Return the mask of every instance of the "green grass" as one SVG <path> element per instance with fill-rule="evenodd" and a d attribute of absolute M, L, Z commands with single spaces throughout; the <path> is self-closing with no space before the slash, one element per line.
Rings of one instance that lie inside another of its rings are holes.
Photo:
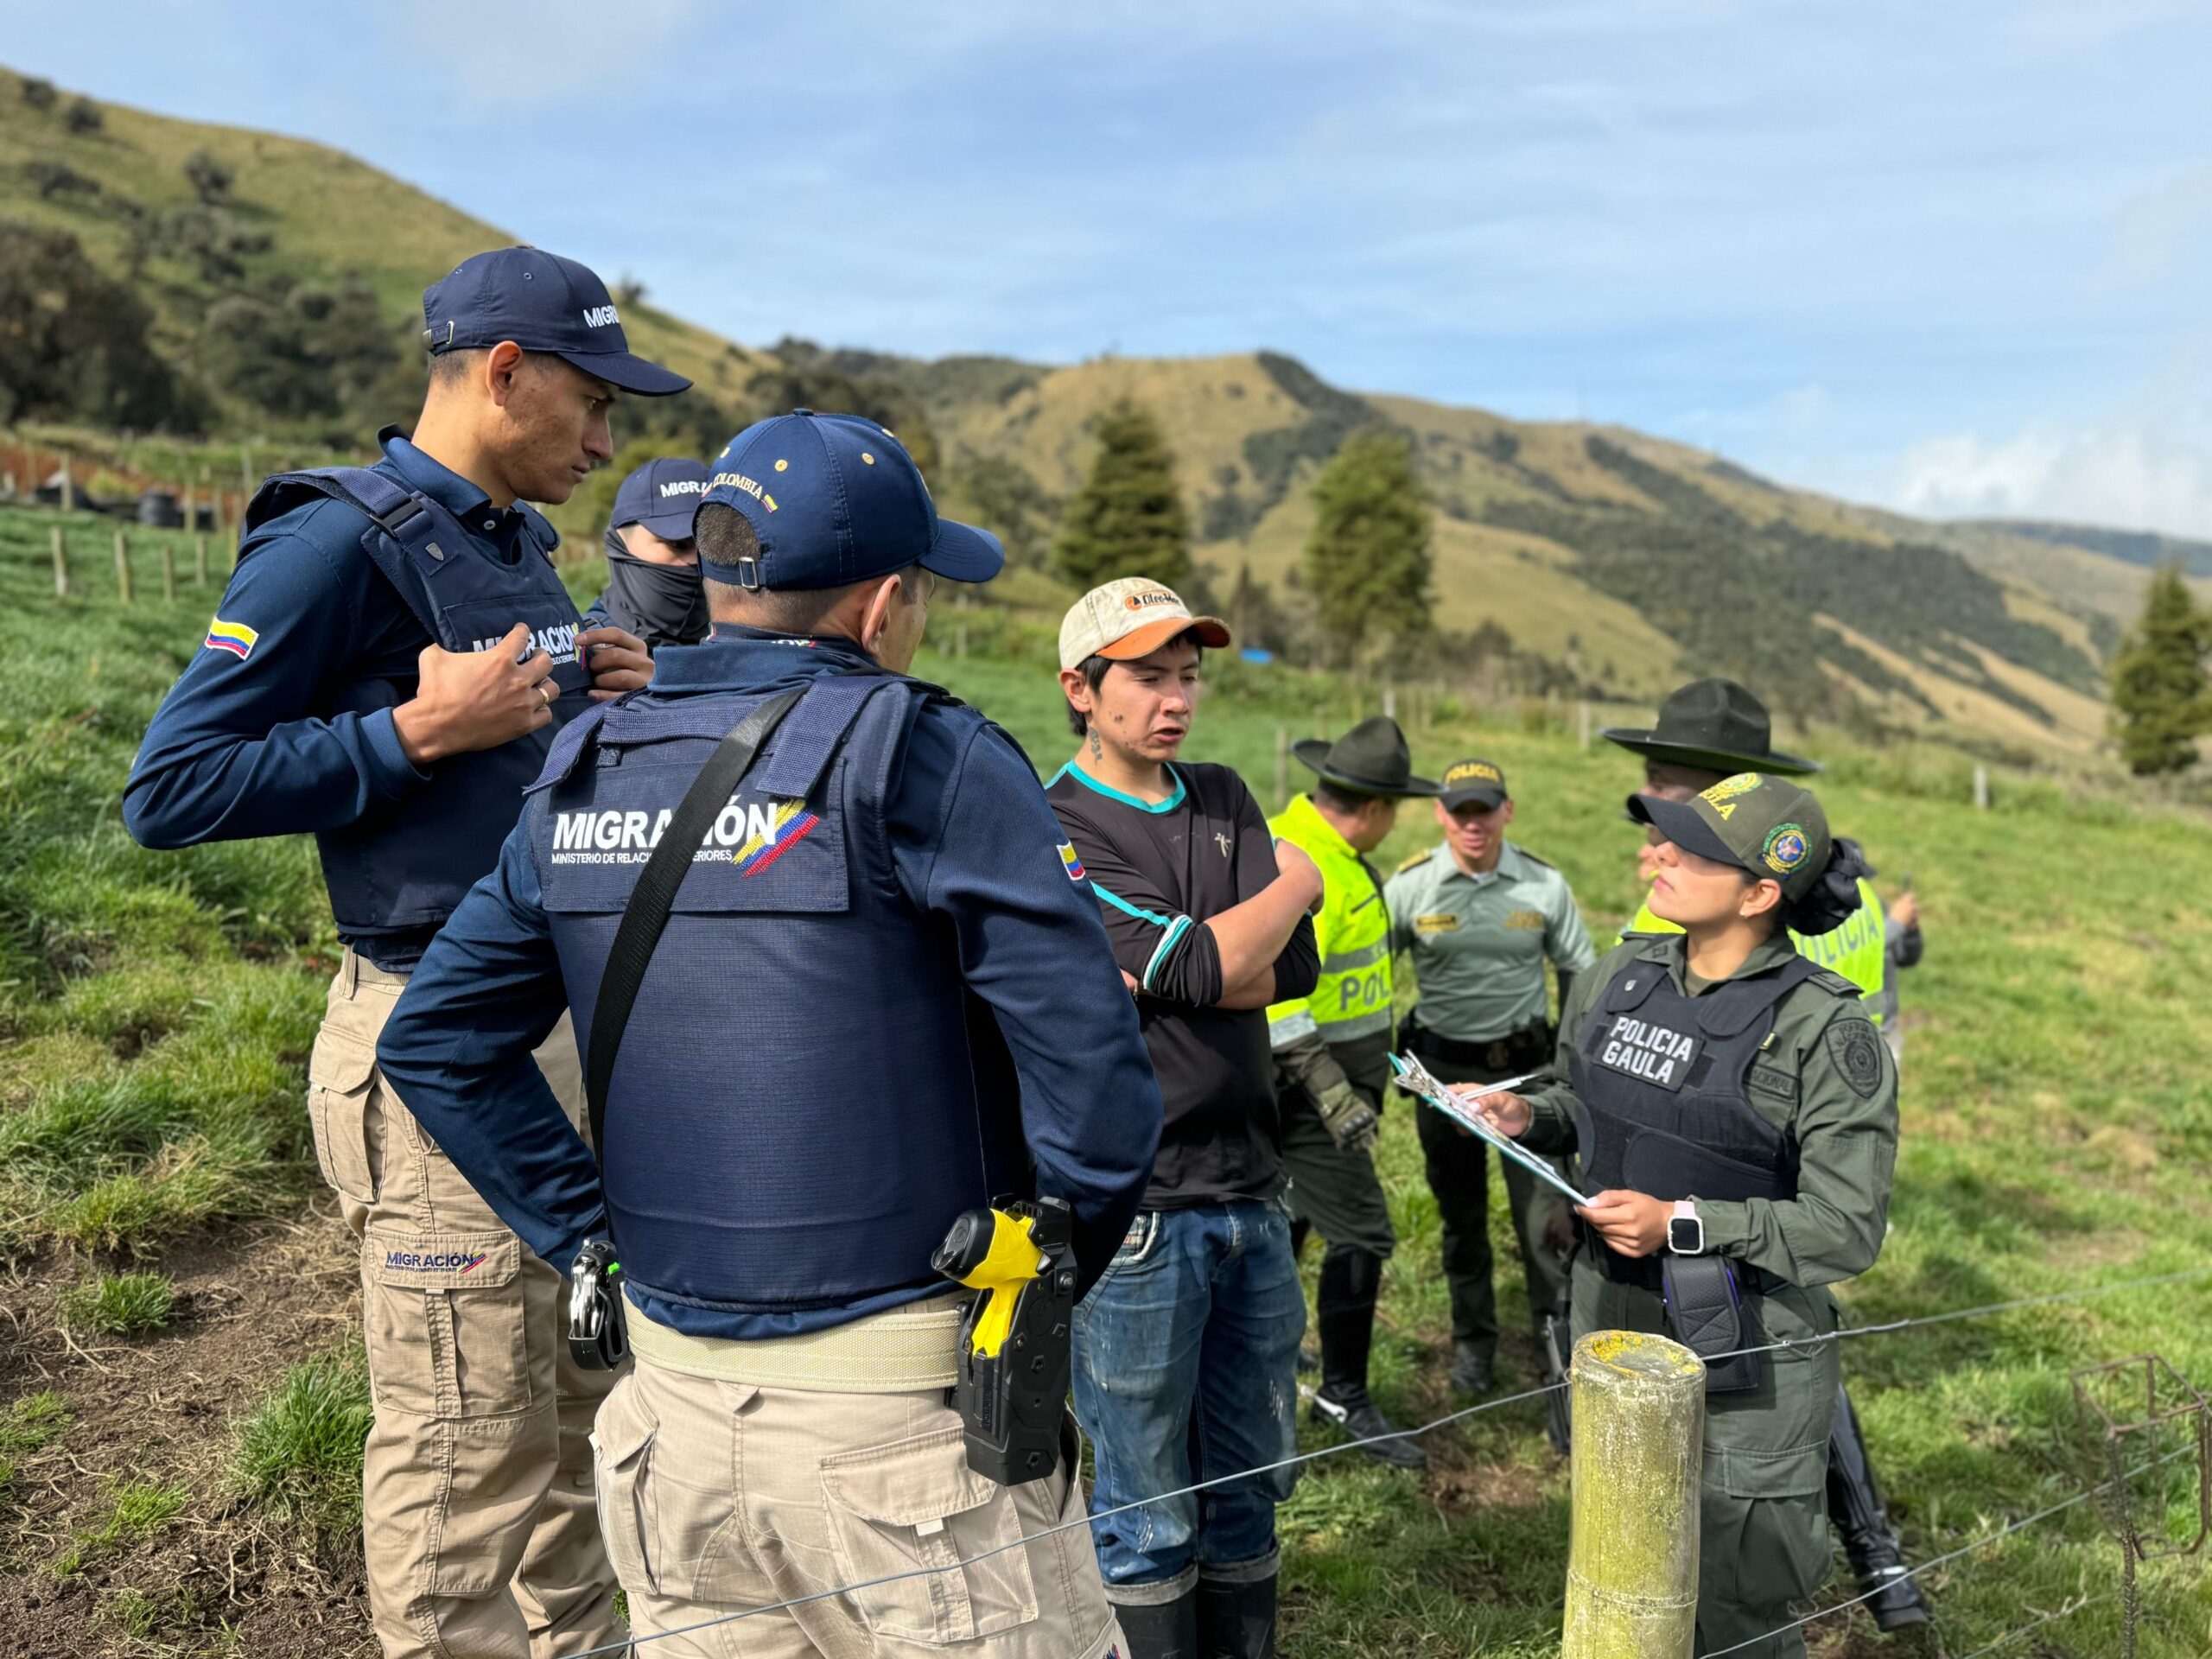
<path fill-rule="evenodd" d="M 138 733 L 213 608 L 214 591 L 115 603 L 104 524 L 78 524 L 79 594 L 56 605 L 46 574 L 48 513 L 0 512 L 0 1241 L 33 1248 L 63 1237 L 126 1250 L 178 1231 L 291 1205 L 311 1185 L 300 1077 L 334 950 L 312 852 L 303 839 L 149 855 L 121 832 L 117 798 Z M 1865 841 L 1887 891 L 1909 870 L 1927 909 L 1928 961 L 1903 982 L 1909 1030 L 1895 1229 L 1878 1266 L 1843 1294 L 1861 1324 L 2212 1262 L 2212 1093 L 2203 1087 L 2212 981 L 2212 841 L 2202 816 L 1998 772 L 1993 812 L 1970 810 L 1970 763 L 1939 747 L 1849 752 L 1826 740 L 1821 796 L 1839 829 Z M 1532 1402 L 1474 1417 L 1428 1437 L 1437 1467 L 1418 1478 L 1339 1458 L 1314 1465 L 1283 1514 L 1290 1648 L 1313 1657 L 1555 1654 L 1569 1486 Z M 2088 1465 L 2068 1379 L 2075 1367 L 2155 1350 L 2201 1384 L 2212 1381 L 2212 1281 L 1856 1341 L 1845 1367 L 1912 1558 L 1925 1560 L 2082 1488 Z M 1596 931 L 1618 925 L 1634 908 L 1633 831 L 1619 817 L 1635 765 L 1603 744 L 1586 752 L 1541 704 L 1476 709 L 1426 697 L 1427 724 L 1402 704 L 1422 768 L 1480 753 L 1505 768 L 1520 804 L 1515 838 L 1565 871 Z M 257 1501 L 342 1535 L 353 1529 L 365 1401 L 352 1361 L 327 1360 L 295 1370 L 241 1433 L 238 1481 Z M 1448 1315 L 1436 1264 L 1436 1219 L 1406 1113 L 1392 1109 L 1379 1153 L 1402 1241 L 1387 1277 L 1374 1372 L 1385 1408 L 1407 1423 L 1440 1414 Z M 2077 1595 L 2116 1588 L 2119 1553 L 2088 1504 L 1936 1575 L 1947 1648 L 1964 1654 Z M 944 606 L 918 668 L 1003 721 L 1047 773 L 1074 750 L 1058 702 L 1050 631 L 994 611 Z M 1276 739 L 1338 731 L 1378 701 L 1350 683 L 1217 660 L 1189 753 L 1236 766 L 1274 808 Z M 2192 1659 L 2212 1645 L 2212 1592 L 2184 1566 L 2146 1569 L 2145 1659 Z M 2105 1600 L 2042 1630 L 2018 1651 L 2074 1659 L 2119 1650 L 2119 1602 Z M 54 1399 L 0 1416 L 0 1459 L 29 1455 L 24 1437 L 57 1433 L 66 1408 Z M 1521 1294 L 1501 1194 L 1494 1196 L 1502 1308 Z M 1433 836 L 1415 807 L 1376 859 L 1385 868 Z M 128 1548 L 120 1488 L 105 1516 L 79 1549 Z M 1508 1386 L 1533 1381 L 1528 1350 L 1508 1331 Z M 597 569 L 571 571 L 578 592 L 595 591 Z M 2179 1482 L 2158 1497 L 2178 1516 Z M 946 650 L 966 623 L 969 655 Z"/>
<path fill-rule="evenodd" d="M 108 1336 L 137 1337 L 159 1331 L 166 1325 L 176 1302 L 175 1288 L 169 1280 L 157 1272 L 143 1271 L 118 1274 L 103 1273 L 67 1288 L 60 1300 L 63 1319 L 74 1328 Z"/>
<path fill-rule="evenodd" d="M 284 1518 L 297 1520 L 321 1536 L 357 1533 L 360 1523 L 362 1450 L 372 1415 L 365 1357 L 356 1348 L 296 1365 L 243 1427 L 232 1465 L 233 1478 L 251 1501 Z"/>
<path fill-rule="evenodd" d="M 111 1478 L 106 1484 L 106 1509 L 92 1526 L 77 1530 L 73 1543 L 51 1565 L 54 1576 L 66 1578 L 80 1571 L 98 1555 L 149 1539 L 183 1510 L 192 1495 L 183 1484 Z"/>

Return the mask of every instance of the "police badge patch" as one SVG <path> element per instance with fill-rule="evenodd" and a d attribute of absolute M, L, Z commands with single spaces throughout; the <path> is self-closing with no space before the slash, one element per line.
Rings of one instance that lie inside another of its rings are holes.
<path fill-rule="evenodd" d="M 1825 1035 L 1831 1054 L 1847 1083 L 1862 1097 L 1872 1098 L 1879 1089 L 1882 1078 L 1881 1041 L 1872 1024 L 1861 1019 L 1852 1019 L 1832 1025 Z"/>

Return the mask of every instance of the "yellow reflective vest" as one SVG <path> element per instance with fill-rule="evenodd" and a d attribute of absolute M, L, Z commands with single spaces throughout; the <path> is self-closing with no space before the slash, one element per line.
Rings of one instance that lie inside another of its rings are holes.
<path fill-rule="evenodd" d="M 1268 825 L 1273 835 L 1298 847 L 1315 861 L 1325 882 L 1323 907 L 1313 921 L 1320 966 L 1318 982 L 1311 996 L 1272 1005 L 1267 1011 L 1271 1046 L 1280 1047 L 1304 1035 L 1317 1033 L 1330 1043 L 1342 1042 L 1389 1031 L 1392 1021 L 1392 985 L 1389 914 L 1379 880 L 1363 858 L 1320 814 L 1309 795 L 1300 794 Z"/>
<path fill-rule="evenodd" d="M 1887 961 L 1885 912 L 1871 881 L 1859 880 L 1860 906 L 1837 928 L 1826 934 L 1805 937 L 1792 931 L 1789 937 L 1799 953 L 1820 966 L 1835 971 L 1859 987 L 1869 1018 L 1876 1024 L 1882 1024 L 1893 1006 L 1887 994 Z M 1622 934 L 1664 934 L 1681 931 L 1678 925 L 1653 914 L 1647 900 Z"/>

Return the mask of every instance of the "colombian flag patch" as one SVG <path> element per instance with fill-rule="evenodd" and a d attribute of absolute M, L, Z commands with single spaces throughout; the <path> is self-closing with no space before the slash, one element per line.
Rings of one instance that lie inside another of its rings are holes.
<path fill-rule="evenodd" d="M 242 660 L 248 658 L 257 641 L 257 631 L 243 624 L 226 621 L 218 617 L 211 622 L 205 641 L 206 648 L 229 652 Z"/>
<path fill-rule="evenodd" d="M 1071 842 L 1058 844 L 1058 852 L 1071 881 L 1079 883 L 1086 880 L 1086 872 Z"/>

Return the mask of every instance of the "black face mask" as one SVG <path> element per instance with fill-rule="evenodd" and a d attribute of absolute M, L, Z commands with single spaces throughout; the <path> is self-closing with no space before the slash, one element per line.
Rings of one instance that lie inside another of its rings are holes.
<path fill-rule="evenodd" d="M 710 626 L 702 581 L 697 564 L 669 566 L 642 560 L 629 552 L 616 531 L 609 530 L 605 539 L 609 565 L 609 582 L 604 601 L 610 622 L 636 635 L 650 648 L 699 643 L 709 635 Z"/>

